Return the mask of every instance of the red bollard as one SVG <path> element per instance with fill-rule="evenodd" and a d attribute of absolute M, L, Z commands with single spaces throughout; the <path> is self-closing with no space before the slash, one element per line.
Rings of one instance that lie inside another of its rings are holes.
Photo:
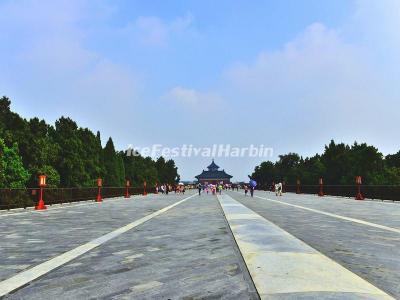
<path fill-rule="evenodd" d="M 296 183 L 296 194 L 301 194 L 300 187 L 300 180 L 298 179 Z"/>
<path fill-rule="evenodd" d="M 131 184 L 129 180 L 127 180 L 126 183 L 125 189 L 126 187 L 125 194 L 125 198 L 130 198 L 131 196 L 129 193 L 129 188 Z"/>
<path fill-rule="evenodd" d="M 96 200 L 96 202 L 102 202 L 101 188 L 102 186 L 102 179 L 100 178 L 98 178 L 97 181 L 98 192 Z"/>
<path fill-rule="evenodd" d="M 126 182 L 126 189 L 125 198 L 130 198 L 129 189 L 130 185 L 130 181 L 128 179 Z"/>
<path fill-rule="evenodd" d="M 145 197 L 147 194 L 146 188 L 147 184 L 146 181 L 144 181 L 143 186 L 144 189 L 143 194 Z"/>
<path fill-rule="evenodd" d="M 356 176 L 357 192 L 355 199 L 358 200 L 363 200 L 365 199 L 361 192 L 362 177 L 360 176 Z"/>
<path fill-rule="evenodd" d="M 44 202 L 43 198 L 44 192 L 44 188 L 46 185 L 46 175 L 39 175 L 39 181 L 40 193 L 39 198 L 38 205 L 35 206 L 35 210 L 43 210 L 47 209 L 47 208 Z"/>
<path fill-rule="evenodd" d="M 319 191 L 318 196 L 322 197 L 324 196 L 323 187 L 323 180 L 321 177 L 319 180 Z"/>

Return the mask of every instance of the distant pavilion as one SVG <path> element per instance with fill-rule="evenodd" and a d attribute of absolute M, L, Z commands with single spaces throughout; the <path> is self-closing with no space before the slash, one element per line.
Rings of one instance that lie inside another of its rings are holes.
<path fill-rule="evenodd" d="M 212 160 L 212 163 L 207 167 L 207 171 L 203 170 L 201 174 L 194 177 L 202 184 L 211 184 L 224 183 L 222 184 L 230 183 L 230 178 L 231 180 L 232 176 L 228 174 L 223 170 L 219 170 L 219 166 L 215 164 L 214 160 Z"/>

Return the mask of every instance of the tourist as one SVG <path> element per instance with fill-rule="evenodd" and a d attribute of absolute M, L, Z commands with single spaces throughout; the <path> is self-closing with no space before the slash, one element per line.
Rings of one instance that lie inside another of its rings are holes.
<path fill-rule="evenodd" d="M 250 190 L 251 197 L 253 197 L 254 193 L 254 191 L 255 187 L 253 185 L 252 187 L 251 185 Z"/>
<path fill-rule="evenodd" d="M 245 196 L 247 196 L 248 190 L 248 188 L 246 184 L 244 187 L 245 192 Z"/>
<path fill-rule="evenodd" d="M 199 197 L 201 194 L 202 186 L 200 182 L 197 187 L 198 189 Z"/>
<path fill-rule="evenodd" d="M 275 185 L 275 190 L 276 196 L 282 196 L 282 184 L 280 181 L 279 183 Z"/>

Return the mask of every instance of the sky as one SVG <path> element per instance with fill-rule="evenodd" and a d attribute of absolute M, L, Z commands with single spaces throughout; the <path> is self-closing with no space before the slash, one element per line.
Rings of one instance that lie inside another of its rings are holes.
<path fill-rule="evenodd" d="M 384 155 L 399 151 L 400 78 L 400 0 L 323 1 L 315 0 L 249 1 L 150 1 L 0 0 L 0 94 L 11 98 L 13 110 L 27 118 L 37 116 L 51 123 L 63 116 L 69 116 L 81 126 L 101 131 L 103 144 L 111 135 L 118 150 L 125 150 L 129 145 L 144 147 L 158 144 L 168 147 L 179 147 L 185 144 L 205 148 L 214 144 L 229 144 L 234 147 L 247 147 L 251 144 L 273 148 L 273 161 L 281 154 L 296 152 L 303 156 L 321 153 L 330 140 L 349 143 L 356 141 L 375 145 Z M 257 157 L 215 157 L 216 163 L 238 181 L 247 179 L 256 165 L 266 159 Z M 176 157 L 182 180 L 192 180 L 210 163 L 211 157 Z"/>

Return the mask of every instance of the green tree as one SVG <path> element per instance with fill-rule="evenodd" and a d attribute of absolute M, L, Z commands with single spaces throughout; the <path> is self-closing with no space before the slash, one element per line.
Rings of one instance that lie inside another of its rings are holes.
<path fill-rule="evenodd" d="M 110 137 L 107 142 L 105 147 L 103 150 L 103 161 L 105 169 L 104 184 L 107 186 L 123 186 L 123 182 L 125 177 L 123 163 L 122 158 L 116 153 L 112 138 Z"/>
<path fill-rule="evenodd" d="M 2 139 L 0 139 L 0 187 L 7 188 L 24 188 L 27 181 L 30 175 L 28 171 L 23 167 L 22 159 L 19 155 L 18 147 L 16 143 L 10 148 L 7 147 Z"/>

